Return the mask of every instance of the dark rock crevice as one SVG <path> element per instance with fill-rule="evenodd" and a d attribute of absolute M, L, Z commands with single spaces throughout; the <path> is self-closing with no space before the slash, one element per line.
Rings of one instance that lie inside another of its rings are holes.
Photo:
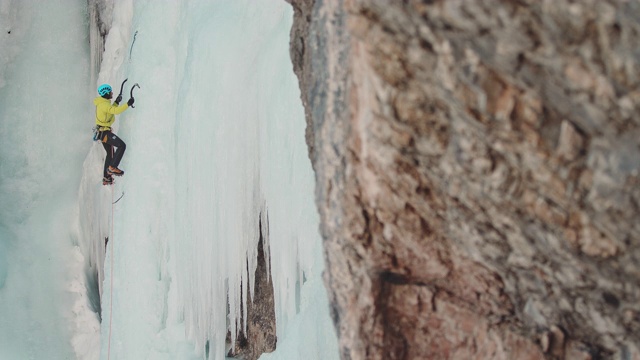
<path fill-rule="evenodd" d="M 245 334 L 240 328 L 237 337 L 235 347 L 229 350 L 228 356 L 232 357 L 236 357 L 247 360 L 254 360 L 259 358 L 261 354 L 275 351 L 277 342 L 275 316 L 275 308 L 273 284 L 271 280 L 271 276 L 267 268 L 267 262 L 265 256 L 263 230 L 262 224 L 259 224 L 260 232 L 260 238 L 257 251 L 257 267 L 255 271 L 255 285 L 253 297 L 248 300 L 247 305 L 247 330 Z M 244 319 L 239 319 L 240 323 L 243 323 Z"/>

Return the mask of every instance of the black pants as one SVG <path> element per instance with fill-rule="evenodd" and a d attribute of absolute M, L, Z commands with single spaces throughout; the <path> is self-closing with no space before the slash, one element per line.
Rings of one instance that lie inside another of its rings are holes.
<path fill-rule="evenodd" d="M 114 134 L 110 131 L 102 131 L 99 135 L 100 140 L 101 140 L 106 153 L 104 168 L 104 177 L 108 176 L 107 170 L 109 166 L 118 167 L 126 149 L 126 144 L 118 136 Z M 114 152 L 114 147 L 118 148 Z"/>

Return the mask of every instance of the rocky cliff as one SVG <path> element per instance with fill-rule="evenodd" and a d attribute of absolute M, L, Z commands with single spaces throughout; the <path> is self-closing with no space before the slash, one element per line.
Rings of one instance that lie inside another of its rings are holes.
<path fill-rule="evenodd" d="M 640 359 L 640 115 L 640 2 L 615 0 L 429 0 L 289 0 L 296 11 L 291 36 L 291 58 L 300 83 L 308 123 L 307 140 L 317 181 L 316 200 L 321 217 L 326 261 L 326 280 L 343 359 Z"/>

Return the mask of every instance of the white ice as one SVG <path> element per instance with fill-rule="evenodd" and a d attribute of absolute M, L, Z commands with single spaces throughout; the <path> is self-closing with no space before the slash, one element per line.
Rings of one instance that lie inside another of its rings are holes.
<path fill-rule="evenodd" d="M 98 333 L 98 322 L 86 298 L 82 257 L 77 247 L 77 191 L 82 173 L 82 163 L 91 142 L 86 133 L 90 128 L 86 118 L 91 115 L 90 96 L 89 51 L 83 0 L 47 1 L 0 0 L 0 359 L 70 359 L 74 356 L 70 339 L 80 325 L 85 332 Z"/>
<path fill-rule="evenodd" d="M 209 359 L 224 359 L 227 328 L 235 333 L 244 329 L 242 304 L 251 300 L 253 285 L 260 218 L 268 235 L 266 246 L 275 294 L 278 340 L 276 352 L 262 356 L 268 359 L 338 359 L 337 343 L 321 278 L 323 264 L 318 217 L 313 198 L 314 179 L 304 140 L 304 114 L 288 51 L 292 9 L 284 0 L 104 1 L 110 30 L 106 39 L 99 75 L 91 74 L 86 1 L 32 1 L 0 0 L 0 150 L 0 212 L 0 359 L 39 358 L 45 348 L 50 359 L 203 359 L 208 348 Z M 104 151 L 101 145 L 90 141 L 95 87 L 102 82 L 110 83 L 116 92 L 126 77 L 124 102 L 131 84 L 138 83 L 135 107 L 118 116 L 116 132 L 128 145 L 121 167 L 126 173 L 112 188 L 101 185 Z M 104 238 L 110 238 L 105 253 Z"/>

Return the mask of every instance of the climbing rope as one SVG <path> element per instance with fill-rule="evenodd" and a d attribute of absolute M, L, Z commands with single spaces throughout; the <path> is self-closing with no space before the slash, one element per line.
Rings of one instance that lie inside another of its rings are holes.
<path fill-rule="evenodd" d="M 113 199 L 114 199 L 113 185 L 111 185 L 112 200 L 111 201 L 112 205 L 111 222 L 111 232 L 110 237 L 111 237 L 110 241 L 111 245 L 111 255 L 110 260 L 111 258 L 110 275 L 110 299 L 109 322 L 108 348 L 108 355 L 107 359 L 110 359 L 110 350 L 112 327 L 112 313 L 113 305 L 112 307 L 113 299 L 113 269 L 114 259 L 113 238 L 114 232 L 113 228 L 114 220 L 114 207 L 115 207 Z M 114 147 L 111 146 L 112 158 L 113 156 Z"/>

